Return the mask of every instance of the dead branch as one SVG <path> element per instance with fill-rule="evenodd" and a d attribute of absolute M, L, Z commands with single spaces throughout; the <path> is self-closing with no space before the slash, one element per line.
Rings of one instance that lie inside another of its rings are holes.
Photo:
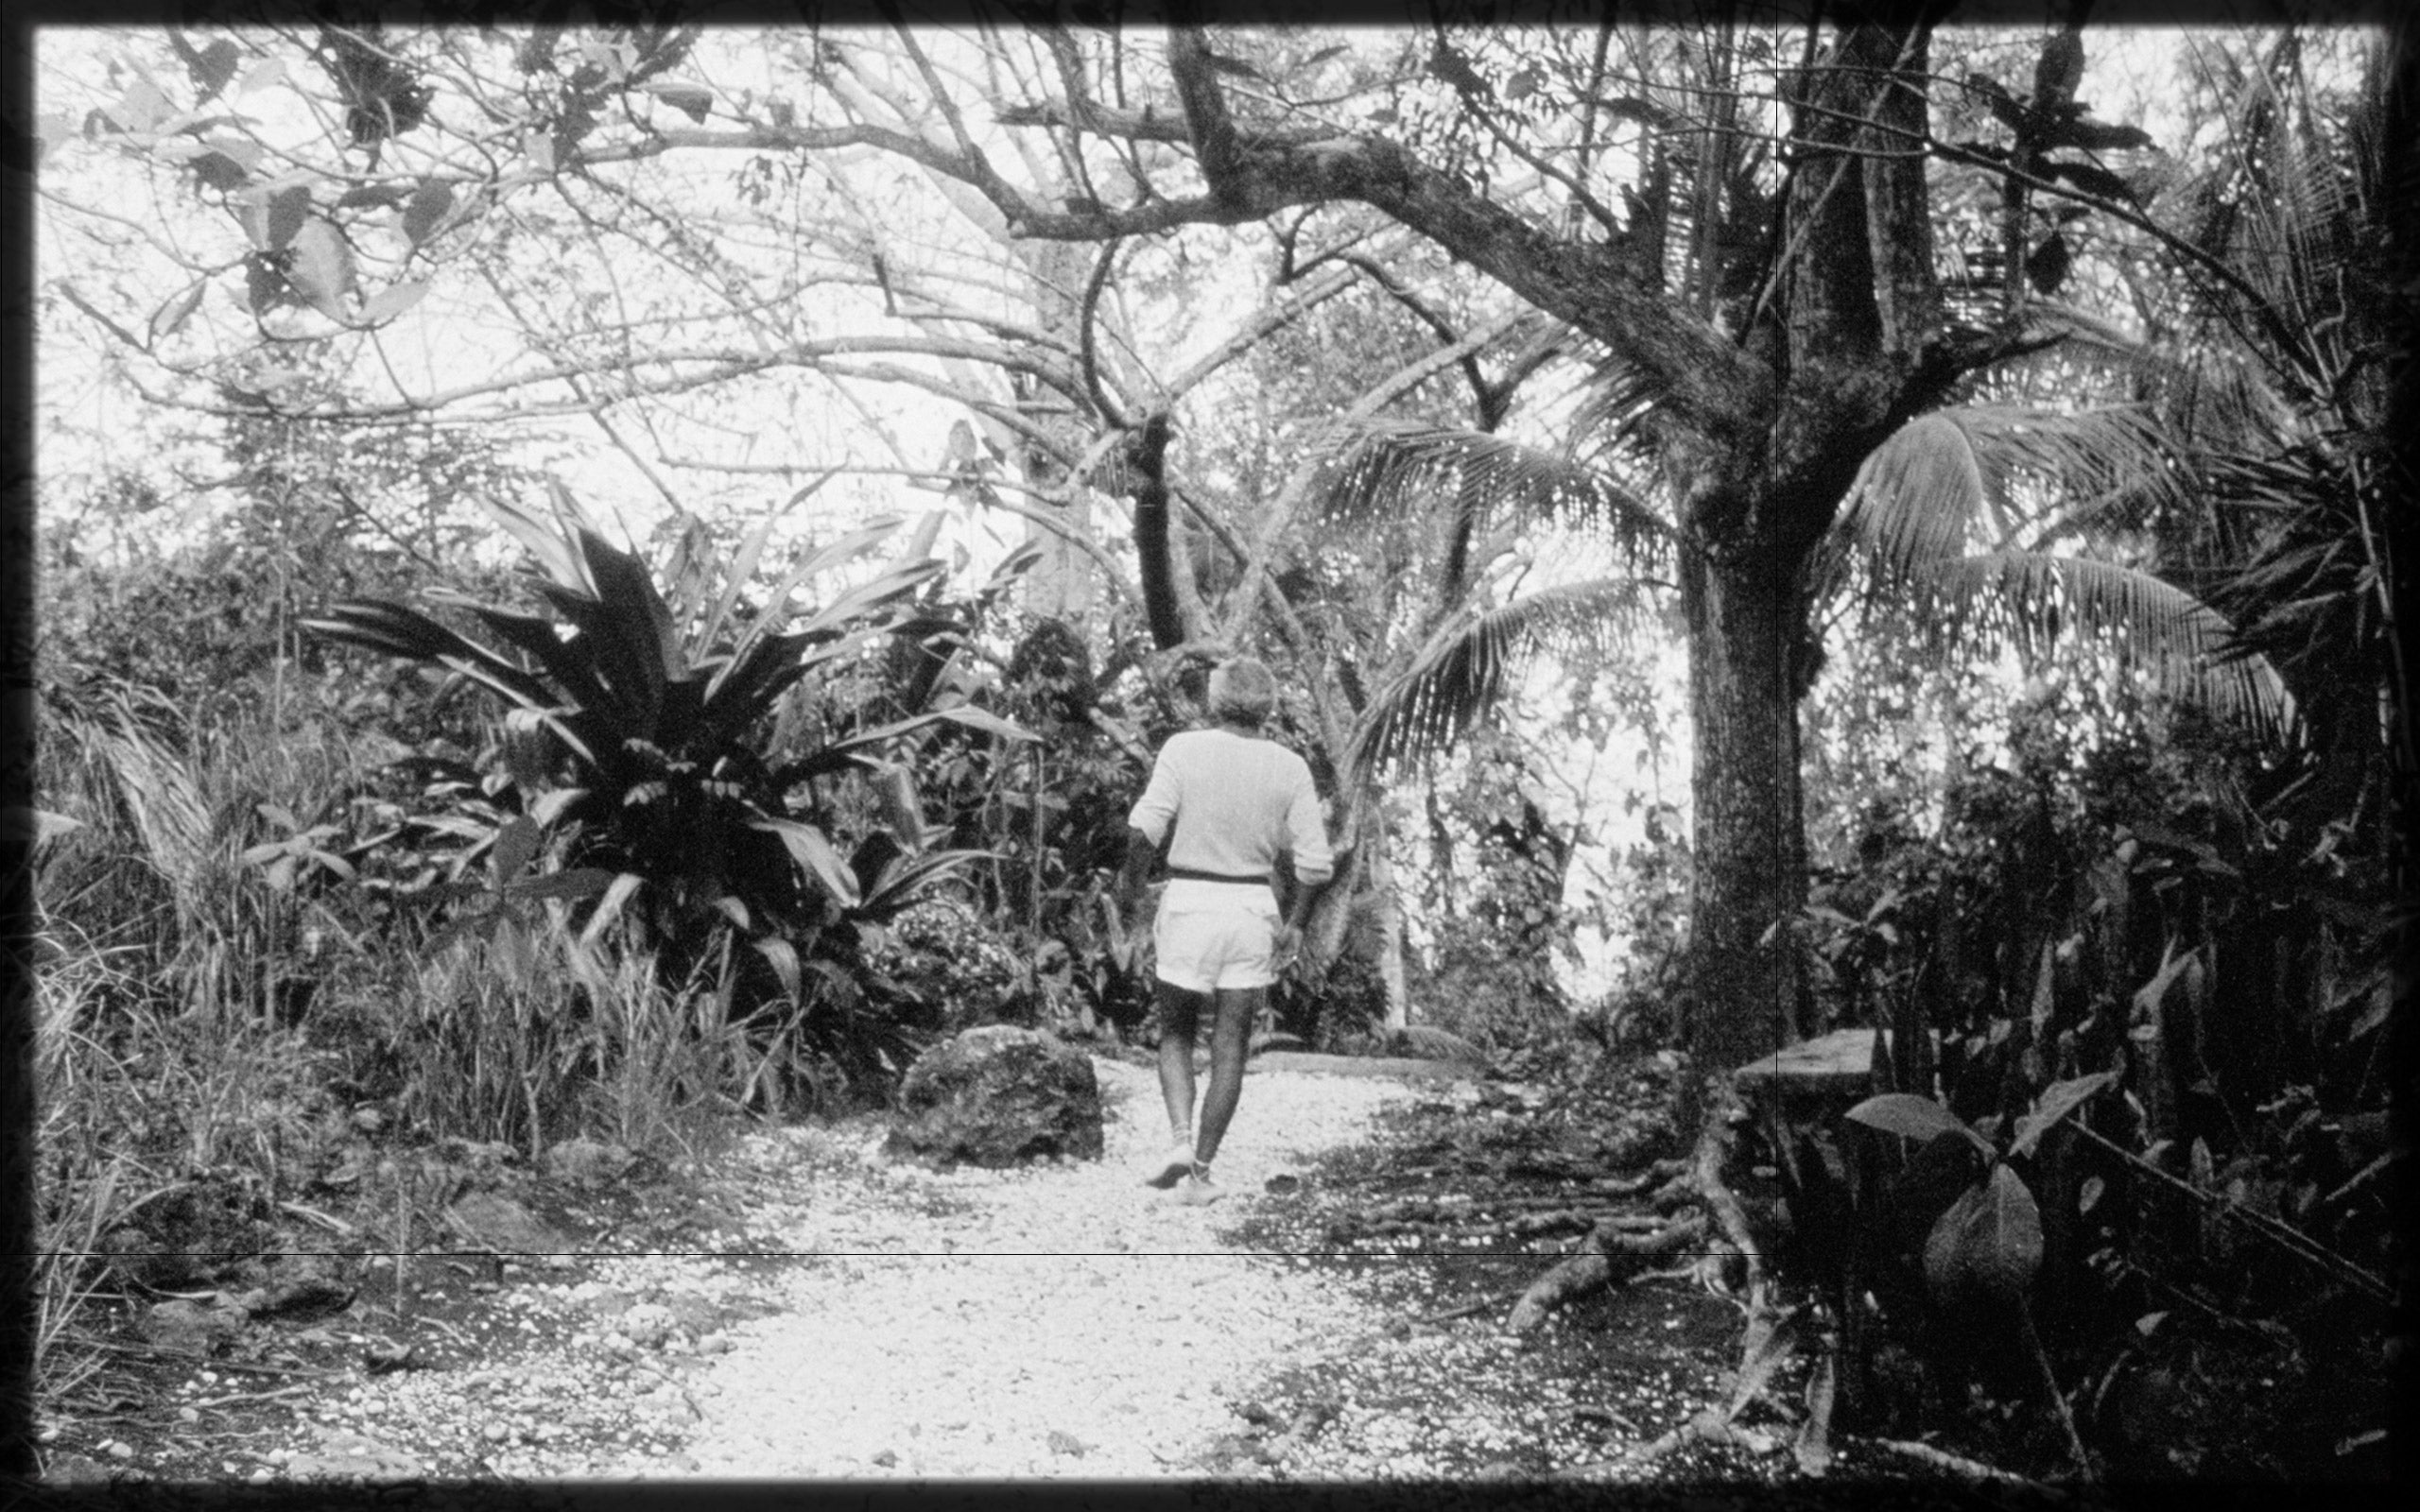
<path fill-rule="evenodd" d="M 1553 1310 L 1609 1287 L 1613 1277 L 1612 1258 L 1601 1250 L 1583 1246 L 1581 1250 L 1540 1276 L 1523 1294 L 1508 1318 L 1508 1327 L 1516 1333 L 1532 1330 Z"/>
<path fill-rule="evenodd" d="M 1601 1194 L 1615 1196 L 1634 1196 L 1660 1182 L 1668 1182 L 1686 1172 L 1686 1162 L 1675 1160 L 1656 1160 L 1644 1171 L 1629 1177 L 1590 1178 L 1589 1185 L 1591 1191 Z"/>

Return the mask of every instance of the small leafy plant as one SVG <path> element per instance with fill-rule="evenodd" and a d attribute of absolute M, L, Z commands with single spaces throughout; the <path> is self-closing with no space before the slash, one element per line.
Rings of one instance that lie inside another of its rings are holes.
<path fill-rule="evenodd" d="M 2003 1152 L 1988 1137 L 1931 1098 L 1898 1091 L 1868 1098 L 1848 1110 L 1848 1119 L 1923 1145 L 1946 1135 L 1965 1140 L 1982 1160 L 1975 1179 L 1932 1224 L 1923 1251 L 1927 1284 L 1941 1297 L 1979 1296 L 2021 1303 L 2044 1259 L 2042 1216 L 2032 1192 L 2008 1161 L 2031 1156 L 2049 1130 L 2117 1079 L 2115 1072 L 2100 1072 L 2058 1082 L 2046 1089 L 2018 1122 Z"/>
<path fill-rule="evenodd" d="M 1932 1098 L 1902 1091 L 1869 1097 L 1847 1110 L 1847 1119 L 1927 1147 L 1945 1138 L 1963 1142 L 1977 1159 L 1973 1177 L 1930 1225 L 1921 1252 L 1925 1285 L 1937 1304 L 2013 1308 L 2079 1467 L 2089 1476 L 2091 1465 L 2057 1375 L 2034 1325 L 2030 1295 L 2046 1255 L 2043 1215 L 2033 1191 L 2010 1162 L 2032 1157 L 2049 1132 L 2118 1078 L 2116 1073 L 2104 1071 L 2059 1081 L 2045 1089 L 2017 1121 L 2003 1150 L 1989 1137 Z"/>

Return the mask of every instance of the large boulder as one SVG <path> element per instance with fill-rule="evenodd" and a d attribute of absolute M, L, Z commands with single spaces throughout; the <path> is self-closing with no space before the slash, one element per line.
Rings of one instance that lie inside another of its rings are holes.
<path fill-rule="evenodd" d="M 898 1114 L 886 1146 L 890 1154 L 993 1168 L 1011 1166 L 1057 1156 L 1098 1160 L 1104 1148 L 1100 1092 L 1090 1057 L 1046 1034 L 1009 1025 L 989 1025 L 967 1031 L 919 1057 L 901 1083 Z"/>

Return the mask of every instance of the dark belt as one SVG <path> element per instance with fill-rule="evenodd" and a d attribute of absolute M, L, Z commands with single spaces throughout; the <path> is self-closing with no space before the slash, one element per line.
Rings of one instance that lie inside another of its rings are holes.
<path fill-rule="evenodd" d="M 1266 875 L 1236 875 L 1171 866 L 1166 871 L 1170 880 L 1185 880 L 1252 885 L 1270 885 L 1270 878 Z"/>

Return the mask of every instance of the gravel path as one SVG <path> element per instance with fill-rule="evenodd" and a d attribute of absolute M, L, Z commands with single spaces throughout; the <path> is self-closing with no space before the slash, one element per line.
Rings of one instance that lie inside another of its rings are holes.
<path fill-rule="evenodd" d="M 1340 1289 L 1316 1287 L 1287 1257 L 1235 1254 L 1216 1235 L 1227 1204 L 1193 1207 L 1139 1185 L 1138 1172 L 1166 1143 L 1151 1073 L 1105 1059 L 1097 1063 L 1108 1112 L 1104 1160 L 1015 1172 L 893 1170 L 901 1196 L 928 1192 L 938 1209 L 807 1206 L 782 1215 L 788 1246 L 834 1257 L 781 1278 L 782 1313 L 749 1325 L 701 1384 L 705 1418 L 687 1451 L 702 1474 L 739 1477 L 912 1475 L 1134 1477 L 1171 1474 L 1233 1422 L 1219 1398 L 1279 1365 L 1307 1336 L 1338 1336 L 1369 1328 L 1369 1316 Z M 1407 1095 L 1399 1082 L 1270 1072 L 1253 1076 L 1218 1167 L 1221 1184 L 1249 1193 L 1307 1155 L 1352 1140 L 1378 1104 Z"/>
<path fill-rule="evenodd" d="M 1289 1255 L 1236 1253 L 1219 1235 L 1269 1179 L 1366 1135 L 1374 1112 L 1416 1091 L 1397 1079 L 1255 1070 L 1218 1166 L 1227 1200 L 1195 1208 L 1140 1184 L 1148 1160 L 1166 1146 L 1155 1078 L 1150 1069 L 1097 1057 L 1105 1112 L 1105 1159 L 1007 1171 L 932 1171 L 883 1158 L 880 1122 L 753 1134 L 717 1166 L 710 1193 L 735 1217 L 716 1254 L 648 1254 L 586 1263 L 581 1279 L 532 1277 L 495 1297 L 529 1347 L 490 1355 L 477 1368 L 404 1372 L 362 1382 L 329 1403 L 307 1444 L 267 1453 L 255 1479 L 382 1478 L 430 1472 L 483 1478 L 1124 1478 L 1200 1475 L 1219 1436 L 1236 1431 L 1232 1400 L 1295 1356 L 1374 1327 L 1373 1304 Z M 735 1262 L 732 1249 L 786 1258 Z"/>

